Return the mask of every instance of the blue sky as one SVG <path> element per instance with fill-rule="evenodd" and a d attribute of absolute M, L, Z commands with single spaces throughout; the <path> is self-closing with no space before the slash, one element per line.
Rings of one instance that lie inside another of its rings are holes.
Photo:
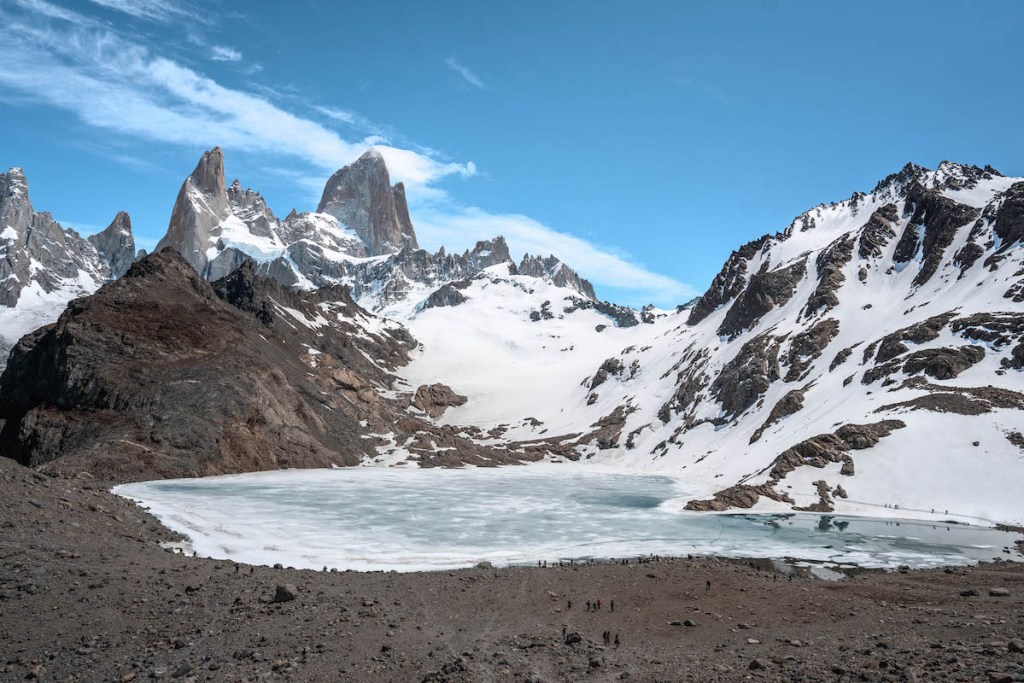
<path fill-rule="evenodd" d="M 413 219 L 423 246 L 461 249 L 503 232 L 516 252 L 554 252 L 594 282 L 600 296 L 622 303 L 672 305 L 703 291 L 732 249 L 764 233 L 779 230 L 806 208 L 866 189 L 910 160 L 932 168 L 942 159 L 993 166 L 1009 175 L 1024 175 L 1024 4 L 1016 2 L 600 2 L 236 2 L 159 0 L 0 0 L 6 47 L 0 52 L 0 165 L 26 168 L 35 206 L 87 234 L 103 227 L 122 209 L 130 212 L 141 246 L 151 246 L 164 232 L 178 187 L 205 148 L 223 146 L 228 176 L 263 192 L 276 214 L 314 209 L 326 178 L 372 143 L 382 148 L 394 176 L 409 185 Z"/>

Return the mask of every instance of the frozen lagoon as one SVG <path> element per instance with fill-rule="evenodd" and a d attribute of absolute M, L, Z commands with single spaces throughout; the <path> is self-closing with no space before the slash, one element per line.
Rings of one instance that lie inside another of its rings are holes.
<path fill-rule="evenodd" d="M 198 555 L 254 564 L 362 570 L 438 570 L 470 566 L 485 560 L 498 565 L 535 564 L 542 561 L 620 558 L 651 554 L 677 556 L 689 554 L 786 559 L 824 565 L 881 568 L 957 565 L 1003 557 L 1002 549 L 1017 537 L 990 528 L 944 523 L 801 513 L 780 515 L 680 513 L 678 500 L 687 493 L 684 484 L 670 477 L 599 470 L 589 466 L 538 465 L 502 468 L 408 470 L 376 468 L 293 470 L 128 484 L 113 490 L 149 508 L 165 525 L 189 537 L 191 547 Z"/>

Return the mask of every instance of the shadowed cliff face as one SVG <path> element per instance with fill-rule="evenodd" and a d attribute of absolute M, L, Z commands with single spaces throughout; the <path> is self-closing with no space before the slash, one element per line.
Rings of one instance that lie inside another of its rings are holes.
<path fill-rule="evenodd" d="M 120 280 L 104 286 L 95 295 L 74 301 L 57 322 L 21 339 L 0 382 L 0 454 L 57 474 L 84 472 L 114 480 L 193 476 L 293 467 L 349 466 L 376 455 L 384 434 L 397 439 L 441 431 L 408 412 L 409 400 L 386 399 L 381 393 L 394 383 L 388 369 L 404 364 L 415 341 L 401 328 L 373 320 L 340 288 L 300 294 L 257 276 L 249 264 L 211 286 L 173 249 L 143 258 Z M 447 464 L 501 457 L 448 433 Z"/>

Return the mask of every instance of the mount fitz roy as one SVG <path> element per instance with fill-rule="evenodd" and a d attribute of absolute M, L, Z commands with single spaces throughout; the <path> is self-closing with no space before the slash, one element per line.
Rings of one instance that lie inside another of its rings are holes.
<path fill-rule="evenodd" d="M 867 192 L 804 212 L 780 233 L 759 238 L 734 251 L 705 294 L 678 310 L 630 309 L 598 301 L 590 284 L 557 257 L 526 256 L 516 265 L 501 236 L 459 254 L 420 250 L 401 184 L 392 185 L 383 158 L 372 150 L 330 177 L 316 212 L 275 217 L 260 194 L 225 180 L 222 151 L 209 150 L 182 186 L 156 253 L 136 260 L 129 219 L 122 213 L 100 234 L 84 239 L 31 208 L 24 176 L 16 168 L 0 176 L 1 324 L 7 344 L 16 343 L 0 381 L 0 454 L 49 472 L 71 475 L 85 471 L 114 480 L 236 472 L 290 466 L 499 464 L 543 459 L 588 461 L 681 476 L 688 510 L 827 511 L 882 515 L 898 504 L 902 516 L 1024 523 L 1017 493 L 1024 485 L 1024 184 L 990 169 L 943 162 L 935 171 L 909 164 Z"/>
<path fill-rule="evenodd" d="M 218 147 L 204 154 L 193 173 L 185 180 L 175 203 L 167 233 L 157 246 L 157 251 L 172 246 L 205 278 L 213 281 L 234 271 L 243 261 L 253 260 L 258 273 L 291 287 L 311 289 L 330 284 L 345 284 L 366 307 L 377 310 L 418 295 L 427 295 L 443 284 L 473 276 L 487 268 L 511 259 L 504 238 L 481 242 L 463 254 L 447 254 L 443 248 L 434 255 L 419 248 L 401 183 L 392 186 L 383 157 L 373 148 L 329 178 L 316 213 L 291 213 L 282 221 L 275 216 L 258 192 L 243 190 L 239 181 L 225 185 L 223 152 Z M 557 283 L 574 288 L 584 298 L 595 299 L 592 286 L 556 259 L 545 260 L 526 256 L 521 266 L 532 276 L 553 278 Z"/>

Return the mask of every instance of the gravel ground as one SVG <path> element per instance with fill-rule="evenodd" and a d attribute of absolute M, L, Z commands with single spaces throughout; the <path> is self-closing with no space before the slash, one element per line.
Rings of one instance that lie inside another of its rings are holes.
<path fill-rule="evenodd" d="M 901 573 L 865 572 L 836 583 L 777 572 L 767 563 L 701 558 L 543 568 L 476 568 L 450 572 L 398 573 L 317 572 L 241 565 L 165 552 L 158 544 L 175 537 L 138 506 L 107 493 L 108 483 L 48 478 L 0 457 L 0 680 L 111 681 L 170 679 L 185 681 L 739 681 L 1024 681 L 1024 565 L 1003 561 L 974 567 Z M 600 610 L 586 608 L 600 599 Z"/>

